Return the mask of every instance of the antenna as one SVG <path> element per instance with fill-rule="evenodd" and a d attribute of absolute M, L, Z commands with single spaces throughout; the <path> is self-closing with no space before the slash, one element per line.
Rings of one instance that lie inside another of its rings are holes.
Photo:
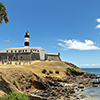
<path fill-rule="evenodd" d="M 8 49 L 9 47 L 9 42 L 12 41 L 12 40 L 8 38 L 8 40 L 4 40 L 4 42 L 8 42 Z"/>

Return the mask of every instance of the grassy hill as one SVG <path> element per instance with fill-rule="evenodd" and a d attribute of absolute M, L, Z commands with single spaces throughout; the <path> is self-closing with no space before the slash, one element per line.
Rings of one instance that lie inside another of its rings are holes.
<path fill-rule="evenodd" d="M 6 93 L 12 92 L 12 91 L 21 93 L 21 91 L 26 91 L 28 89 L 34 89 L 39 86 L 35 86 L 38 85 L 34 83 L 34 84 L 29 80 L 32 80 L 33 81 L 38 79 L 38 77 L 43 79 L 44 78 L 47 76 L 60 78 L 61 80 L 64 76 L 65 77 L 69 76 L 63 72 L 67 69 L 65 68 L 73 68 L 78 71 L 84 72 L 83 70 L 72 64 L 67 62 L 59 61 L 42 61 L 44 62 L 39 61 L 35 61 L 34 63 L 34 61 L 29 65 L 22 65 L 24 64 L 20 65 L 14 65 L 16 64 L 9 65 L 3 64 L 5 65 L 0 64 L 0 90 L 4 91 Z M 47 73 L 42 73 L 43 68 L 44 69 L 48 71 L 47 72 L 51 71 L 54 73 L 52 74 L 47 75 Z M 59 74 L 55 73 L 55 71 L 59 71 Z"/>

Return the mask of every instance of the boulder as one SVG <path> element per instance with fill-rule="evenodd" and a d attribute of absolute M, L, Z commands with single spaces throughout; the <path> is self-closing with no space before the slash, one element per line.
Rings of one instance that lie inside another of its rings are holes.
<path fill-rule="evenodd" d="M 82 84 L 77 87 L 79 88 L 84 88 L 84 85 Z"/>

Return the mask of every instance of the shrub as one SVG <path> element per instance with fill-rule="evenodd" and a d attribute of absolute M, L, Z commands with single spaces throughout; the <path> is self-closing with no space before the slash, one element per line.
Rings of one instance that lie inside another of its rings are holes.
<path fill-rule="evenodd" d="M 68 75 L 70 75 L 70 72 L 68 72 Z"/>
<path fill-rule="evenodd" d="M 44 70 L 43 68 L 42 73 L 46 73 L 47 72 L 45 68 Z"/>
<path fill-rule="evenodd" d="M 49 73 L 53 74 L 53 71 L 49 70 Z"/>
<path fill-rule="evenodd" d="M 46 74 L 49 75 L 49 73 Z"/>
<path fill-rule="evenodd" d="M 65 68 L 67 69 L 63 72 L 66 74 L 68 73 L 68 68 Z"/>
<path fill-rule="evenodd" d="M 66 74 L 69 72 L 65 71 L 63 72 Z"/>
<path fill-rule="evenodd" d="M 66 68 L 66 72 L 68 72 L 68 68 Z"/>
<path fill-rule="evenodd" d="M 59 74 L 59 71 L 57 70 L 54 72 L 57 74 Z"/>
<path fill-rule="evenodd" d="M 77 75 L 81 75 L 85 73 L 80 71 L 73 69 L 75 68 L 69 68 L 70 72 Z"/>
<path fill-rule="evenodd" d="M 69 68 L 70 72 L 73 73 L 77 73 L 77 71 L 73 68 Z"/>
<path fill-rule="evenodd" d="M 13 92 L 12 93 L 10 92 L 7 96 L 3 97 L 0 98 L 0 100 L 30 100 L 28 96 L 26 94 L 22 94 Z"/>

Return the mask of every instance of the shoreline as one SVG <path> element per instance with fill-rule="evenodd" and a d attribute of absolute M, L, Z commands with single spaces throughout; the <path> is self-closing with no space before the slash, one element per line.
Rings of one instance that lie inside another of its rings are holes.
<path fill-rule="evenodd" d="M 45 84 L 43 85 L 46 86 L 44 90 L 38 90 L 34 91 L 34 90 L 23 92 L 26 94 L 30 97 L 31 95 L 31 99 L 33 97 L 34 99 L 34 95 L 36 97 L 40 96 L 38 97 L 42 99 L 39 100 L 45 99 L 46 100 L 86 100 L 85 96 L 79 93 L 81 92 L 78 91 L 84 91 L 84 88 L 87 87 L 98 87 L 98 84 L 100 84 L 100 81 L 94 80 L 92 79 L 97 79 L 97 75 L 88 73 L 84 74 L 80 76 L 70 76 L 65 79 L 62 79 L 62 80 L 58 78 L 57 80 L 57 77 L 55 81 L 53 78 L 53 81 L 49 80 L 48 81 L 44 80 L 41 80 L 41 83 Z M 48 80 L 48 77 L 47 78 Z M 77 91 L 79 92 L 76 92 Z"/>

